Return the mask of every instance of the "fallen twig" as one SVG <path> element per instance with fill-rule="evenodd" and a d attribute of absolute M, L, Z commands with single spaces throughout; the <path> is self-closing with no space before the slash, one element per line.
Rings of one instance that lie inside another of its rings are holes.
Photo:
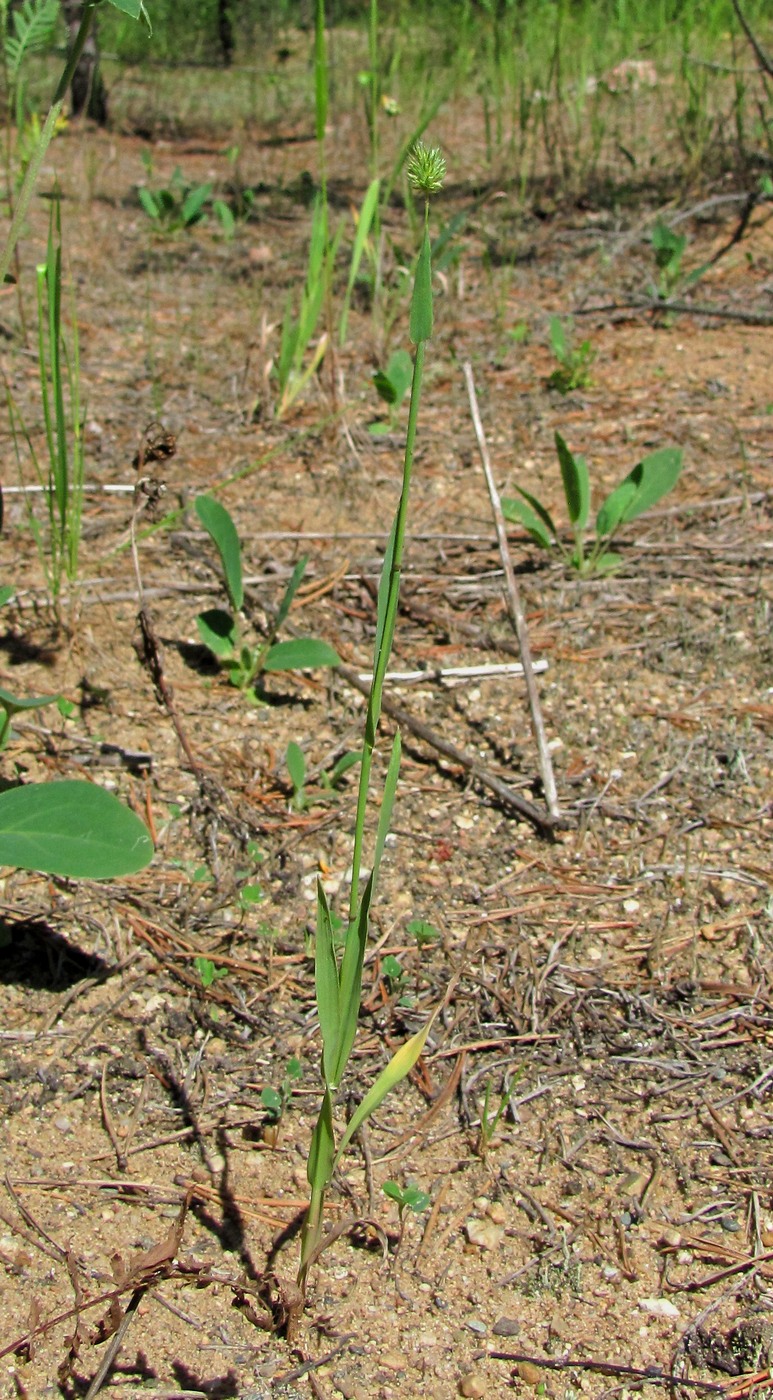
<path fill-rule="evenodd" d="M 548 811 L 553 819 L 560 815 L 555 779 L 543 721 L 538 689 L 535 681 L 527 628 L 512 564 L 505 521 L 491 466 L 487 445 L 478 406 L 471 364 L 467 362 L 462 366 L 467 389 L 472 419 L 492 508 L 500 555 L 503 564 L 510 615 L 517 638 L 522 661 L 533 730 L 538 750 L 539 763 Z"/>
<path fill-rule="evenodd" d="M 410 731 L 444 756 L 472 774 L 473 778 L 494 793 L 502 802 L 511 807 L 534 826 L 542 835 L 552 838 L 556 829 L 568 824 L 565 818 L 555 818 L 522 796 L 494 774 L 477 758 L 460 749 L 385 695 L 382 700 L 382 709 L 402 727 Z M 336 671 L 349 683 L 367 697 L 369 693 L 369 685 L 361 680 L 358 672 L 347 665 L 339 664 Z"/>

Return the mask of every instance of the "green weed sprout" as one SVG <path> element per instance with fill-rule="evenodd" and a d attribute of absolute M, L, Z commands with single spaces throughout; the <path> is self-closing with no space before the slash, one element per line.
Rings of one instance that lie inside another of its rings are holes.
<path fill-rule="evenodd" d="M 583 577 L 616 571 L 622 564 L 622 557 L 610 549 L 610 544 L 620 528 L 650 509 L 675 486 L 682 469 L 682 453 L 680 449 L 666 448 L 653 452 L 636 464 L 624 479 L 604 500 L 596 516 L 594 542 L 586 553 L 585 536 L 589 518 L 591 498 L 589 470 L 585 459 L 572 453 L 561 435 L 556 431 L 555 438 L 565 498 L 574 536 L 574 547 L 568 550 L 561 541 L 551 515 L 535 496 L 518 486 L 519 498 L 502 497 L 502 511 L 508 521 L 520 523 L 540 546 L 549 551 L 556 547 L 565 563 Z"/>
<path fill-rule="evenodd" d="M 557 316 L 550 316 L 549 333 L 551 348 L 559 366 L 548 377 L 548 386 L 563 394 L 567 394 L 575 390 L 590 387 L 591 381 L 590 368 L 597 354 L 588 339 L 575 346 L 571 341 L 571 321 L 569 325 L 569 336 L 563 321 Z"/>
<path fill-rule="evenodd" d="M 199 956 L 194 959 L 194 966 L 199 976 L 202 988 L 206 991 L 214 982 L 228 976 L 228 968 L 218 968 L 212 960 L 205 956 Z"/>
<path fill-rule="evenodd" d="M 382 1188 L 385 1195 L 396 1203 L 398 1208 L 399 1232 L 395 1253 L 399 1253 L 404 1238 L 406 1218 L 406 1210 L 418 1215 L 423 1213 L 430 1205 L 430 1196 L 416 1185 L 410 1184 L 403 1188 L 397 1182 L 390 1180 L 385 1183 Z"/>
<path fill-rule="evenodd" d="M 306 568 L 307 560 L 305 556 L 296 565 L 275 618 L 269 638 L 258 646 L 251 646 L 244 641 L 239 616 L 244 600 L 244 595 L 240 541 L 231 515 L 223 505 L 210 496 L 204 495 L 196 498 L 195 509 L 200 521 L 217 548 L 223 569 L 226 590 L 232 610 L 210 609 L 197 616 L 197 627 L 202 641 L 215 658 L 226 667 L 230 681 L 255 703 L 261 703 L 255 685 L 263 673 L 322 668 L 339 665 L 338 653 L 327 643 L 315 638 L 298 638 L 277 642 L 276 636 L 286 619 Z"/>
<path fill-rule="evenodd" d="M 24 698 L 16 697 L 4 688 L 0 688 L 0 751 L 6 747 L 10 739 L 14 736 L 11 728 L 12 720 L 17 714 L 41 708 L 58 701 L 59 697 L 55 695 L 50 695 Z"/>
<path fill-rule="evenodd" d="M 378 394 L 389 410 L 388 422 L 377 421 L 370 424 L 368 429 L 372 436 L 383 436 L 394 430 L 398 411 L 411 385 L 413 369 L 411 357 L 405 349 L 397 349 L 390 357 L 385 370 L 377 370 L 372 376 L 374 386 Z"/>
<path fill-rule="evenodd" d="M 38 370 L 45 428 L 46 462 L 41 463 L 32 437 L 25 427 L 9 391 L 8 408 L 17 461 L 20 467 L 19 431 L 25 439 L 46 506 L 48 530 L 45 540 L 32 507 L 28 504 L 28 518 L 57 617 L 59 617 L 61 586 L 65 578 L 71 583 L 77 578 L 84 490 L 84 462 L 80 384 L 79 340 L 76 316 L 72 314 L 69 349 L 65 339 L 62 320 L 62 250 L 60 205 L 57 198 L 52 206 L 45 262 L 37 266 L 38 348 Z"/>
<path fill-rule="evenodd" d="M 652 230 L 650 237 L 658 273 L 656 293 L 659 300 L 667 300 L 678 291 L 686 290 L 696 284 L 706 271 L 709 264 L 704 264 L 687 273 L 683 270 L 683 259 L 688 243 L 686 235 L 678 235 L 660 218 Z"/>
<path fill-rule="evenodd" d="M 203 219 L 212 194 L 213 184 L 188 185 L 178 166 L 171 176 L 169 186 L 155 190 L 143 186 L 138 189 L 138 198 L 144 211 L 159 233 L 170 235 L 193 227 Z M 224 206 L 229 214 L 228 206 Z"/>
<path fill-rule="evenodd" d="M 492 1109 L 491 1103 L 492 1087 L 490 1077 L 486 1082 L 482 1107 L 477 1141 L 474 1147 L 479 1157 L 484 1158 L 492 1142 L 498 1127 L 509 1105 L 511 1093 L 516 1082 L 522 1077 L 524 1070 L 521 1066 L 506 1080 L 500 1101 L 496 1109 Z"/>
<path fill-rule="evenodd" d="M 299 1060 L 293 1056 L 288 1060 L 283 1078 L 279 1089 L 271 1085 L 266 1085 L 261 1092 L 260 1101 L 267 1114 L 271 1126 L 277 1129 L 291 1101 L 295 1087 L 302 1077 L 302 1068 Z"/>
<path fill-rule="evenodd" d="M 291 740 L 286 749 L 286 763 L 293 790 L 291 805 L 296 811 L 301 811 L 307 806 L 307 799 L 305 787 L 306 775 L 306 762 L 304 753 L 298 744 Z"/>
<path fill-rule="evenodd" d="M 298 1276 L 299 1308 L 304 1300 L 310 1267 L 321 1251 L 325 1197 L 337 1165 L 356 1133 L 389 1093 L 408 1074 L 422 1052 L 432 1024 L 432 1018 L 396 1052 L 355 1109 L 337 1143 L 334 1119 L 336 1097 L 356 1039 L 361 997 L 363 964 L 368 937 L 370 911 L 390 822 L 399 773 L 400 737 L 398 732 L 393 743 L 382 794 L 370 873 L 360 893 L 368 800 L 374 754 L 379 731 L 383 687 L 395 629 L 426 342 L 432 337 L 433 313 L 429 227 L 429 197 L 442 186 L 446 166 L 440 152 L 418 144 L 410 154 L 409 175 L 415 190 L 425 198 L 423 239 L 416 268 L 410 314 L 410 339 L 416 347 L 409 409 L 401 494 L 387 547 L 378 591 L 373 675 L 367 704 L 356 815 L 349 908 L 342 955 L 337 954 L 333 916 L 322 883 L 318 881 L 315 962 L 316 999 L 322 1043 L 323 1098 L 311 1140 L 307 1166 L 311 1198 L 302 1234 Z"/>

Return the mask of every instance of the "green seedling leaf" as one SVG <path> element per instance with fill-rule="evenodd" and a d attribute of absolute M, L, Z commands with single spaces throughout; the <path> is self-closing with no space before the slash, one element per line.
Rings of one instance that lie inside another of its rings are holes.
<path fill-rule="evenodd" d="M 568 350 L 564 326 L 562 321 L 558 316 L 552 315 L 549 321 L 549 334 L 552 352 L 558 360 L 563 363 L 566 361 Z"/>
<path fill-rule="evenodd" d="M 302 750 L 296 742 L 290 740 L 286 752 L 286 762 L 293 788 L 297 791 L 303 788 L 306 776 L 306 761 Z"/>
<path fill-rule="evenodd" d="M 593 566 L 593 572 L 598 575 L 612 574 L 620 570 L 623 564 L 623 558 L 619 553 L 612 551 L 605 551 L 595 562 Z"/>
<path fill-rule="evenodd" d="M 265 1086 L 261 1093 L 260 1100 L 262 1105 L 270 1115 L 278 1119 L 281 1114 L 283 1106 L 283 1101 L 281 1093 L 276 1089 L 270 1086 Z"/>
<path fill-rule="evenodd" d="M 412 343 L 417 344 L 431 339 L 433 331 L 433 316 L 431 250 L 428 230 L 425 229 L 424 237 L 417 265 L 411 302 L 409 335 Z"/>
<path fill-rule="evenodd" d="M 352 1115 L 348 1123 L 335 1156 L 336 1165 L 352 1139 L 361 1126 L 376 1110 L 388 1093 L 408 1075 L 422 1053 L 435 1018 L 434 1014 L 424 1027 L 414 1034 L 394 1055 Z"/>
<path fill-rule="evenodd" d="M 523 488 L 516 486 L 519 495 L 530 509 L 531 513 L 528 517 L 520 513 L 519 503 L 512 498 L 504 498 L 502 502 L 503 508 L 506 518 L 520 520 L 543 547 L 550 548 L 557 535 L 556 528 L 548 511 L 535 496 Z M 510 516 L 505 508 L 505 500 L 509 507 L 516 512 L 515 516 Z"/>
<path fill-rule="evenodd" d="M 205 184 L 194 188 L 186 195 L 182 205 L 181 216 L 183 224 L 187 227 L 199 221 L 202 217 L 204 208 L 211 196 L 212 184 Z"/>
<path fill-rule="evenodd" d="M 150 219 L 154 221 L 159 221 L 161 217 L 161 207 L 155 195 L 145 187 L 140 187 L 138 191 L 138 195 L 141 206 Z"/>
<path fill-rule="evenodd" d="M 218 219 L 223 230 L 225 237 L 230 240 L 234 237 L 236 226 L 236 221 L 233 213 L 229 205 L 222 200 L 218 199 L 213 202 L 213 211 Z"/>
<path fill-rule="evenodd" d="M 15 591 L 15 587 L 12 585 L 5 585 L 0 588 L 0 606 L 4 606 L 14 597 Z"/>
<path fill-rule="evenodd" d="M 440 936 L 439 930 L 434 925 L 427 921 L 422 919 L 413 919 L 407 925 L 407 932 L 415 938 L 419 949 L 438 940 Z"/>
<path fill-rule="evenodd" d="M 56 705 L 59 713 L 63 719 L 68 719 L 75 713 L 76 705 L 62 696 L 58 696 L 56 700 Z"/>
<path fill-rule="evenodd" d="M 527 341 L 529 334 L 529 326 L 527 321 L 521 321 L 507 331 L 507 335 L 517 344 L 523 344 Z"/>
<path fill-rule="evenodd" d="M 296 564 L 277 613 L 274 625 L 274 631 L 278 633 L 289 613 L 291 606 L 304 575 L 308 561 L 308 556 L 302 556 Z"/>
<path fill-rule="evenodd" d="M 330 645 L 321 640 L 309 638 L 299 638 L 277 643 L 270 647 L 262 662 L 262 669 L 268 672 L 276 672 L 292 670 L 309 670 L 337 666 L 340 661 L 338 654 Z"/>
<path fill-rule="evenodd" d="M 231 660 L 238 648 L 238 638 L 234 618 L 222 609 L 212 609 L 198 615 L 196 622 L 200 638 L 206 647 L 220 660 Z"/>
<path fill-rule="evenodd" d="M 15 696 L 0 686 L 0 706 L 10 716 L 23 711 L 36 709 L 58 701 L 60 697 L 56 695 L 49 695 L 37 697 L 20 698 Z"/>
<path fill-rule="evenodd" d="M 217 980 L 224 978 L 228 975 L 228 968 L 218 968 L 211 959 L 204 956 L 194 958 L 194 966 L 199 976 L 203 988 L 207 989 Z"/>
<path fill-rule="evenodd" d="M 325 776 L 331 787 L 335 787 L 344 775 L 352 768 L 358 765 L 362 759 L 362 753 L 359 749 L 358 751 L 349 751 L 341 756 Z"/>
<path fill-rule="evenodd" d="M 382 400 L 390 407 L 398 406 L 404 398 L 410 386 L 413 373 L 413 362 L 407 351 L 399 349 L 391 355 L 385 371 L 378 370 L 372 375 L 374 386 Z"/>
<path fill-rule="evenodd" d="M 398 959 L 393 955 L 390 954 L 385 957 L 382 964 L 382 970 L 383 974 L 392 985 L 396 985 L 402 981 L 404 977 L 404 970 Z"/>
<path fill-rule="evenodd" d="M 145 826 L 133 812 L 110 793 L 91 783 L 67 780 L 9 789 L 0 795 L 0 864 L 72 878 L 108 879 L 132 874 L 146 867 L 153 857 L 153 844 Z"/>
<path fill-rule="evenodd" d="M 525 500 L 507 497 L 502 497 L 501 502 L 502 510 L 506 520 L 512 523 L 520 523 L 540 546 L 548 550 L 552 547 L 553 535 L 545 529 L 541 521 Z"/>
<path fill-rule="evenodd" d="M 242 909 L 248 909 L 264 901 L 264 894 L 261 886 L 254 883 L 250 883 L 243 886 L 239 892 L 239 904 Z"/>
<path fill-rule="evenodd" d="M 574 456 L 560 433 L 555 432 L 555 441 L 570 521 L 578 532 L 584 530 L 587 523 L 590 506 L 590 485 L 588 468 L 584 458 Z"/>
<path fill-rule="evenodd" d="M 219 502 L 210 496 L 202 495 L 195 500 L 195 509 L 201 523 L 213 541 L 219 553 L 225 577 L 226 587 L 231 604 L 236 611 L 240 610 L 243 604 L 243 586 L 240 543 L 234 522 L 228 510 Z"/>
<path fill-rule="evenodd" d="M 596 531 L 599 538 L 605 538 L 612 534 L 618 527 L 635 519 L 653 506 L 672 489 L 679 477 L 682 467 L 682 449 L 666 448 L 652 453 L 635 466 L 629 474 L 603 503 L 597 516 Z"/>

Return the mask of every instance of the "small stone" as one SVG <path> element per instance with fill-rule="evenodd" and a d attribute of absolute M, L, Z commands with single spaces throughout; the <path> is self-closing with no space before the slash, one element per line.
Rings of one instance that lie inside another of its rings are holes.
<path fill-rule="evenodd" d="M 476 1318 L 468 1321 L 466 1325 L 468 1329 L 477 1335 L 482 1336 L 486 1334 L 487 1330 L 486 1324 Z"/>
<path fill-rule="evenodd" d="M 385 1369 L 397 1372 L 404 1371 L 406 1367 L 405 1357 L 391 1351 L 385 1351 L 379 1358 L 379 1365 Z"/>
<path fill-rule="evenodd" d="M 467 1221 L 465 1227 L 467 1238 L 470 1244 L 481 1249 L 491 1251 L 496 1250 L 504 1237 L 504 1231 L 502 1227 L 497 1225 L 492 1221 L 473 1218 Z"/>
<path fill-rule="evenodd" d="M 60 1133 L 68 1133 L 72 1131 L 73 1126 L 71 1121 L 65 1114 L 58 1114 L 53 1121 L 53 1125 Z"/>
<path fill-rule="evenodd" d="M 644 1311 L 654 1316 L 673 1319 L 677 1319 L 680 1315 L 679 1310 L 670 1300 L 663 1298 L 645 1298 L 639 1300 L 639 1307 Z"/>
<path fill-rule="evenodd" d="M 543 1378 L 541 1368 L 528 1361 L 522 1361 L 517 1363 L 516 1370 L 521 1380 L 527 1385 L 536 1389 L 541 1383 Z"/>
<path fill-rule="evenodd" d="M 682 1242 L 682 1236 L 680 1232 L 673 1227 L 667 1227 L 662 1233 L 658 1242 L 659 1248 L 679 1248 Z"/>
<path fill-rule="evenodd" d="M 470 1397 L 474 1400 L 479 1400 L 485 1396 L 486 1390 L 485 1383 L 481 1377 L 471 1372 L 462 1377 L 459 1384 L 459 1394 L 464 1397 Z"/>
<path fill-rule="evenodd" d="M 492 1328 L 493 1335 L 500 1337 L 513 1337 L 519 1334 L 520 1329 L 520 1325 L 518 1321 L 509 1317 L 503 1316 L 496 1321 Z"/>
<path fill-rule="evenodd" d="M 487 1210 L 487 1214 L 492 1221 L 498 1225 L 504 1225 L 506 1221 L 506 1212 L 504 1207 L 501 1202 L 493 1202 Z"/>

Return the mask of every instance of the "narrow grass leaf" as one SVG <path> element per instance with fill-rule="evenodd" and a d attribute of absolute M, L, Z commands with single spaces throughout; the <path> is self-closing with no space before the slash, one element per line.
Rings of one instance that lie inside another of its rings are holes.
<path fill-rule="evenodd" d="M 357 218 L 355 238 L 352 253 L 347 285 L 341 317 L 339 332 L 339 345 L 344 346 L 346 338 L 351 300 L 362 259 L 378 205 L 380 181 L 377 177 L 369 185 L 365 195 Z"/>
<path fill-rule="evenodd" d="M 311 1141 L 307 1166 L 307 1178 L 312 1189 L 318 1190 L 324 1189 L 331 1179 L 334 1165 L 335 1153 L 332 1094 L 326 1089 L 323 1096 L 323 1101 Z"/>
<path fill-rule="evenodd" d="M 335 954 L 331 913 L 322 883 L 318 881 L 317 890 L 316 946 L 315 959 L 315 981 L 316 997 L 323 1047 L 323 1074 L 326 1084 L 332 1088 L 337 1087 L 336 1074 L 341 1026 L 339 975 Z"/>
<path fill-rule="evenodd" d="M 262 669 L 271 672 L 277 672 L 291 670 L 308 670 L 339 665 L 340 659 L 334 648 L 322 640 L 309 638 L 299 638 L 273 644 L 263 658 Z"/>
<path fill-rule="evenodd" d="M 224 573 L 227 592 L 232 605 L 237 612 L 243 605 L 243 585 L 240 543 L 235 525 L 229 512 L 219 501 L 207 495 L 201 495 L 196 498 L 195 509 L 201 523 L 212 539 L 218 551 Z"/>
<path fill-rule="evenodd" d="M 395 734 L 386 776 L 380 808 L 372 870 L 374 889 L 377 884 L 381 861 L 390 826 L 399 775 L 401 756 L 401 737 L 398 729 Z"/>
<path fill-rule="evenodd" d="M 410 326 L 409 333 L 411 341 L 416 344 L 429 340 L 433 332 L 433 311 L 431 257 L 431 250 L 428 230 L 425 230 L 416 270 L 410 313 Z"/>
<path fill-rule="evenodd" d="M 0 795 L 0 864 L 73 878 L 108 879 L 135 873 L 148 865 L 153 855 L 153 844 L 145 826 L 133 812 L 110 793 L 88 782 L 66 780 L 9 789 Z"/>
<path fill-rule="evenodd" d="M 335 1156 L 335 1163 L 339 1162 L 343 1153 L 359 1129 L 379 1106 L 388 1093 L 408 1075 L 422 1053 L 435 1018 L 434 1014 L 423 1028 L 416 1033 L 397 1051 L 358 1106 L 348 1123 Z"/>
<path fill-rule="evenodd" d="M 354 919 L 349 922 L 340 973 L 339 994 L 340 1018 L 340 1036 L 335 1067 L 334 1082 L 337 1087 L 344 1072 L 356 1035 L 361 997 L 362 971 L 369 927 L 369 918 L 374 886 L 374 879 L 371 871 L 361 901 Z"/>

